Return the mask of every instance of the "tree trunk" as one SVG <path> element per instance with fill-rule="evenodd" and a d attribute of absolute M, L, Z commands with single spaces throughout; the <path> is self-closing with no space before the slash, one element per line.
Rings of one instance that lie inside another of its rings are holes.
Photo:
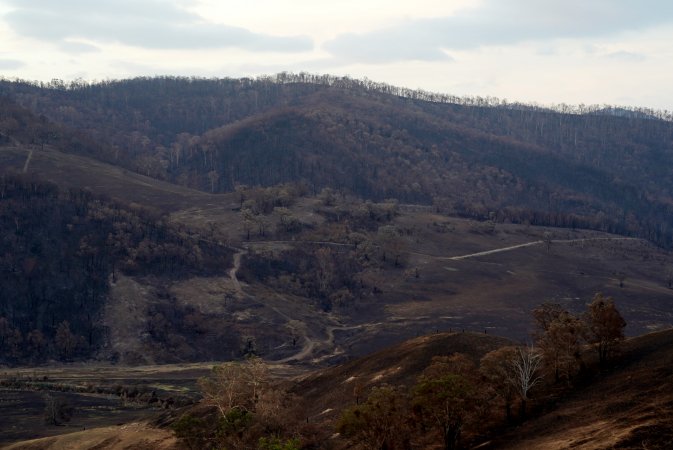
<path fill-rule="evenodd" d="M 445 427 L 444 432 L 444 446 L 445 450 L 454 450 L 457 448 L 457 444 L 460 436 L 461 429 L 461 425 L 456 425 L 452 426 L 450 425 Z"/>

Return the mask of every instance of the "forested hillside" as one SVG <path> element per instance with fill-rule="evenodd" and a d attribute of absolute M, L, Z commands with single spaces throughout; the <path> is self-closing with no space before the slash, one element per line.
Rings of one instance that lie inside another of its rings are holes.
<path fill-rule="evenodd" d="M 478 98 L 461 99 L 346 78 L 282 74 L 258 79 L 228 79 L 146 78 L 90 84 L 82 82 L 66 84 L 57 80 L 47 85 L 2 81 L 0 87 L 3 98 L 0 131 L 6 143 L 13 139 L 91 156 L 157 178 L 212 192 L 232 191 L 238 185 L 271 185 L 291 181 L 303 181 L 315 192 L 327 186 L 373 199 L 396 198 L 403 202 L 435 204 L 439 210 L 475 218 L 569 227 L 583 227 L 644 237 L 664 246 L 672 245 L 673 181 L 668 173 L 673 161 L 673 125 L 668 114 L 649 110 L 627 110 L 614 107 L 561 106 L 546 108 Z M 16 117 L 30 113 L 39 118 L 37 129 Z"/>
<path fill-rule="evenodd" d="M 217 273 L 227 261 L 228 252 L 201 242 L 187 230 L 170 225 L 156 212 L 135 205 L 130 206 L 95 196 L 84 190 L 60 191 L 57 186 L 18 176 L 1 176 L 0 181 L 0 284 L 0 363 L 56 358 L 64 360 L 92 355 L 104 340 L 105 331 L 101 318 L 110 285 L 121 273 L 139 276 L 148 275 L 178 279 L 195 272 L 202 274 Z"/>

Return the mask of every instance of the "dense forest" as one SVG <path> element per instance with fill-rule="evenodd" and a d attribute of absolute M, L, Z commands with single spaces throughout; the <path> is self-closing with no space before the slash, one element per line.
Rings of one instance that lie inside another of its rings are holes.
<path fill-rule="evenodd" d="M 134 205 L 127 205 L 95 196 L 84 190 L 61 192 L 55 185 L 17 176 L 2 176 L 0 180 L 0 305 L 0 361 L 9 362 L 55 358 L 63 360 L 92 356 L 103 342 L 105 331 L 100 320 L 110 282 L 114 282 L 119 273 L 177 278 L 194 273 L 216 273 L 226 262 L 227 252 L 204 243 L 188 230 L 169 225 L 159 213 Z"/>
<path fill-rule="evenodd" d="M 643 237 L 669 248 L 673 243 L 673 181 L 667 172 L 673 161 L 673 124 L 669 113 L 649 110 L 562 105 L 546 108 L 485 98 L 458 98 L 346 78 L 300 74 L 283 74 L 255 79 L 198 79 L 165 77 L 89 83 L 79 81 L 68 84 L 57 80 L 47 84 L 0 81 L 0 94 L 3 98 L 0 132 L 6 141 L 16 140 L 95 157 L 153 177 L 212 192 L 233 191 L 238 185 L 267 186 L 302 180 L 316 192 L 325 186 L 375 200 L 398 198 L 401 202 L 433 204 L 441 211 L 480 219 L 568 227 L 581 227 Z M 26 131 L 17 115 L 34 114 L 41 126 Z"/>

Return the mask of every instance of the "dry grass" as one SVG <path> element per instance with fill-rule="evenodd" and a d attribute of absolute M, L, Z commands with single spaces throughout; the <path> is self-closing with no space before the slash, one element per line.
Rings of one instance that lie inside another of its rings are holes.
<path fill-rule="evenodd" d="M 530 421 L 491 444 L 489 448 L 518 449 L 564 449 L 569 448 L 586 449 L 669 449 L 673 447 L 673 330 L 649 334 L 628 340 L 624 345 L 623 352 L 615 367 L 586 387 L 578 390 L 553 410 L 534 420 Z"/>
<path fill-rule="evenodd" d="M 36 175 L 45 180 L 53 182 L 65 188 L 86 188 L 96 193 L 104 194 L 127 201 L 169 210 L 182 209 L 196 205 L 215 204 L 222 204 L 223 197 L 209 194 L 147 177 L 124 169 L 89 158 L 72 154 L 67 154 L 46 147 L 34 151 L 27 173 Z M 3 163 L 2 171 L 12 170 L 21 171 L 28 153 L 28 149 L 12 147 L 0 147 L 0 159 Z"/>
<path fill-rule="evenodd" d="M 306 414 L 320 420 L 329 422 L 345 407 L 356 402 L 356 391 L 360 389 L 364 397 L 372 387 L 383 384 L 410 386 L 416 382 L 418 376 L 430 363 L 433 356 L 463 353 L 478 361 L 485 353 L 512 342 L 503 338 L 473 333 L 439 333 L 413 339 L 367 356 L 335 367 L 312 373 L 301 379 L 292 389 L 306 401 L 307 407 Z"/>
<path fill-rule="evenodd" d="M 146 450 L 171 450 L 180 448 L 177 440 L 171 431 L 152 427 L 143 423 L 132 423 L 119 426 L 99 428 L 66 434 L 16 443 L 5 447 L 6 450 L 61 450 L 84 449 L 96 449 L 119 450 L 123 449 Z"/>

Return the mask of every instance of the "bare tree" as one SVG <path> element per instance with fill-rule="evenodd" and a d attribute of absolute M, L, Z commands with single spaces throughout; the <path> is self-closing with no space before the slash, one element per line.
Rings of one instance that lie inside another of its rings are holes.
<path fill-rule="evenodd" d="M 386 225 L 379 227 L 377 233 L 377 241 L 381 248 L 383 261 L 386 261 L 388 255 L 392 256 L 395 268 L 401 264 L 401 258 L 406 251 L 408 246 L 407 242 L 400 234 L 399 230 L 394 225 Z"/>
<path fill-rule="evenodd" d="M 198 383 L 205 403 L 216 407 L 224 420 L 232 410 L 251 412 L 255 410 L 255 404 L 259 401 L 261 393 L 268 384 L 268 370 L 263 362 L 257 358 L 251 358 L 242 363 L 236 362 L 229 362 L 213 367 L 212 371 L 210 376 L 199 379 Z"/>
<path fill-rule="evenodd" d="M 559 318 L 562 314 L 566 312 L 564 308 L 558 303 L 545 302 L 531 312 L 536 323 L 536 330 L 534 334 L 536 338 L 538 338 L 547 331 L 551 324 Z"/>
<path fill-rule="evenodd" d="M 623 272 L 617 272 L 617 274 L 616 275 L 619 282 L 619 286 L 621 289 L 624 285 L 624 282 L 626 278 L 626 274 Z"/>
<path fill-rule="evenodd" d="M 336 201 L 336 196 L 334 191 L 330 188 L 323 188 L 319 194 L 318 197 L 324 206 L 334 206 L 334 205 Z"/>
<path fill-rule="evenodd" d="M 542 355 L 532 346 L 528 347 L 518 347 L 514 360 L 512 360 L 512 366 L 514 377 L 515 388 L 521 400 L 521 417 L 524 418 L 526 414 L 526 405 L 529 398 L 529 393 L 533 387 L 543 380 L 538 376 L 539 370 L 542 360 Z"/>
<path fill-rule="evenodd" d="M 211 190 L 212 193 L 214 193 L 218 182 L 220 177 L 218 172 L 215 170 L 211 170 L 207 175 L 210 182 Z"/>
<path fill-rule="evenodd" d="M 335 278 L 335 267 L 333 253 L 331 249 L 327 248 L 321 248 L 315 251 L 316 262 L 317 264 L 316 276 L 320 293 L 326 295 L 330 292 Z"/>
<path fill-rule="evenodd" d="M 9 356 L 16 359 L 20 357 L 24 349 L 24 340 L 23 336 L 21 332 L 18 328 L 14 328 L 12 333 L 7 337 L 6 344 L 8 348 L 8 352 Z"/>
<path fill-rule="evenodd" d="M 40 330 L 34 329 L 27 334 L 26 338 L 26 342 L 30 353 L 34 355 L 38 358 L 41 358 L 47 347 L 47 341 L 44 335 Z"/>
<path fill-rule="evenodd" d="M 243 208 L 245 209 L 241 209 L 242 224 L 244 233 L 246 237 L 246 240 L 250 240 L 250 234 L 255 224 L 255 217 L 251 209 Z"/>
<path fill-rule="evenodd" d="M 242 208 L 247 196 L 248 186 L 246 185 L 240 184 L 236 184 L 234 187 L 235 191 L 238 195 L 239 199 L 239 204 L 241 208 Z"/>
<path fill-rule="evenodd" d="M 73 355 L 76 349 L 77 343 L 77 338 L 71 331 L 69 321 L 63 321 L 57 328 L 55 339 L 55 345 L 62 358 L 67 359 Z"/>
<path fill-rule="evenodd" d="M 298 341 L 301 337 L 306 335 L 306 329 L 307 327 L 305 323 L 298 320 L 293 319 L 288 321 L 285 325 L 290 334 L 292 341 L 292 348 L 296 347 Z"/>
<path fill-rule="evenodd" d="M 62 425 L 70 421 L 75 409 L 67 403 L 63 398 L 55 397 L 48 393 L 44 397 L 45 404 L 44 413 L 44 419 L 46 424 L 51 425 Z"/>

